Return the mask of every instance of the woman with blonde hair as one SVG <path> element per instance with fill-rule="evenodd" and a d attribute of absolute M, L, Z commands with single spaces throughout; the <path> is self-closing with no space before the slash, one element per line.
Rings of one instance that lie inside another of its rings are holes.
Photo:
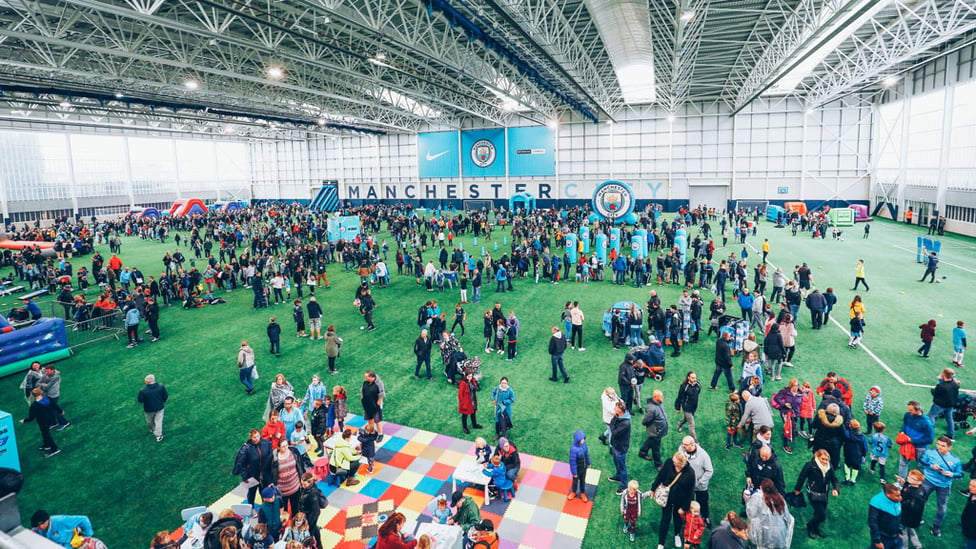
<path fill-rule="evenodd" d="M 812 539 L 828 537 L 820 528 L 826 517 L 826 510 L 828 503 L 828 492 L 835 497 L 839 496 L 838 483 L 834 469 L 831 464 L 831 456 L 825 449 L 819 449 L 814 452 L 814 457 L 804 465 L 797 479 L 794 489 L 794 495 L 801 495 L 801 489 L 805 489 L 806 493 L 813 511 L 813 515 L 807 523 L 807 534 Z"/>

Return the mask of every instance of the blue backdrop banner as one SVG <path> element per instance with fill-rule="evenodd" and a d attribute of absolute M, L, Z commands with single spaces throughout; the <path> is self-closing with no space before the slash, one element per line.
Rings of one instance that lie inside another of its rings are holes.
<path fill-rule="evenodd" d="M 544 126 L 530 127 L 508 128 L 508 167 L 509 175 L 515 177 L 538 176 L 555 176 L 555 152 L 554 131 Z"/>
<path fill-rule="evenodd" d="M 462 132 L 461 139 L 461 149 L 462 171 L 464 177 L 504 177 L 506 173 L 505 168 L 505 129 L 489 129 Z"/>
<path fill-rule="evenodd" d="M 431 133 L 418 133 L 418 162 L 420 178 L 457 178 L 459 174 L 459 164 L 458 137 L 457 132 L 431 132 Z"/>

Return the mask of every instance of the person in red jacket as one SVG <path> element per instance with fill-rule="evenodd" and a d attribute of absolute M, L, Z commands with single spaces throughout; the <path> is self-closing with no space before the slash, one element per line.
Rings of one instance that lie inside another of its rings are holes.
<path fill-rule="evenodd" d="M 286 428 L 284 423 L 279 420 L 279 412 L 276 410 L 272 410 L 268 421 L 262 429 L 260 434 L 262 438 L 270 442 L 273 448 L 277 448 L 281 440 L 286 440 Z"/>
<path fill-rule="evenodd" d="M 477 430 L 483 427 L 477 423 L 476 415 L 477 407 L 477 391 L 479 387 L 477 380 L 473 377 L 473 372 L 469 371 L 464 378 L 458 385 L 458 412 L 461 416 L 463 430 L 465 434 L 470 434 L 468 427 L 468 419 L 469 415 L 471 419 L 471 426 Z"/>
<path fill-rule="evenodd" d="M 417 547 L 418 542 L 409 535 L 400 531 L 406 520 L 404 514 L 394 511 L 380 527 L 378 531 L 377 538 L 376 549 L 413 549 Z"/>
<path fill-rule="evenodd" d="M 922 345 L 916 352 L 923 358 L 929 358 L 929 353 L 932 342 L 934 339 L 936 327 L 936 322 L 934 319 L 930 319 L 927 323 L 919 326 L 921 332 L 920 336 L 922 341 Z"/>
<path fill-rule="evenodd" d="M 841 390 L 843 400 L 849 407 L 852 405 L 853 397 L 853 391 L 850 382 L 834 372 L 829 372 L 826 376 L 820 383 L 816 391 L 817 395 L 822 395 L 829 384 L 833 384 L 834 388 Z"/>

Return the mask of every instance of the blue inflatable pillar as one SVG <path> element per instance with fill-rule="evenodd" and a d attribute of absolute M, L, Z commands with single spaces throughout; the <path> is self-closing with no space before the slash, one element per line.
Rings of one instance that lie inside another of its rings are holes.
<path fill-rule="evenodd" d="M 686 261 L 687 241 L 687 231 L 682 227 L 676 231 L 674 242 L 679 251 L 680 264 L 683 269 Z"/>
<path fill-rule="evenodd" d="M 590 229 L 586 226 L 582 226 L 579 230 L 579 239 L 583 246 L 582 254 L 589 254 L 590 240 Z"/>
<path fill-rule="evenodd" d="M 476 237 L 474 237 L 473 241 L 473 245 L 476 246 L 478 245 L 478 238 Z"/>
<path fill-rule="evenodd" d="M 498 242 L 496 240 L 494 243 L 494 249 L 496 252 L 499 248 Z"/>
<path fill-rule="evenodd" d="M 577 237 L 571 233 L 566 235 L 565 239 L 566 243 L 565 247 L 569 262 L 574 266 L 577 262 L 578 257 L 577 242 Z"/>
<path fill-rule="evenodd" d="M 648 257 L 649 248 L 647 240 L 647 231 L 644 229 L 636 229 L 634 232 L 634 237 L 639 238 L 641 243 L 640 252 L 640 256 L 644 258 Z"/>
<path fill-rule="evenodd" d="M 643 236 L 637 235 L 635 234 L 631 240 L 631 255 L 633 259 L 646 259 L 646 244 Z"/>
<path fill-rule="evenodd" d="M 608 241 L 608 237 L 604 234 L 601 233 L 596 235 L 595 242 L 595 252 L 598 258 L 601 262 L 606 263 L 607 255 Z"/>
<path fill-rule="evenodd" d="M 482 246 L 481 249 L 481 255 L 482 257 L 486 256 L 486 250 L 484 246 Z"/>
<path fill-rule="evenodd" d="M 507 246 L 508 245 L 507 240 L 507 236 L 503 236 L 503 242 L 502 244 Z"/>
<path fill-rule="evenodd" d="M 616 252 L 615 256 L 619 256 L 621 247 L 620 228 L 614 227 L 609 230 L 610 235 L 609 240 L 609 246 L 611 250 L 615 250 Z"/>

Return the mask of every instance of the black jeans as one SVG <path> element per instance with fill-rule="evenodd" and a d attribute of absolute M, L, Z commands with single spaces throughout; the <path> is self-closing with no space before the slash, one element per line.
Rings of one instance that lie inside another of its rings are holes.
<path fill-rule="evenodd" d="M 659 525 L 658 540 L 659 545 L 664 545 L 672 520 L 674 521 L 674 531 L 676 536 L 682 535 L 684 521 L 682 516 L 678 512 L 678 507 L 670 503 L 662 509 L 662 517 Z"/>
<path fill-rule="evenodd" d="M 582 325 L 577 325 L 573 324 L 571 330 L 570 340 L 571 342 L 571 346 L 575 346 L 581 348 L 583 347 L 582 338 Z"/>
<path fill-rule="evenodd" d="M 648 436 L 642 445 L 639 451 L 639 457 L 646 457 L 650 451 L 652 459 L 656 467 L 660 467 L 662 464 L 661 451 L 662 438 L 658 436 Z"/>
<path fill-rule="evenodd" d="M 570 493 L 575 493 L 579 495 L 585 495 L 586 487 L 585 479 L 587 471 L 586 467 L 581 469 L 578 469 L 577 474 L 571 481 Z"/>
<path fill-rule="evenodd" d="M 814 513 L 811 518 L 807 523 L 808 530 L 812 530 L 818 532 L 822 523 L 826 521 L 826 514 L 827 502 L 815 502 L 811 501 L 810 504 Z"/>
<path fill-rule="evenodd" d="M 429 354 L 425 356 L 418 355 L 415 370 L 415 377 L 420 377 L 420 368 L 422 364 L 426 365 L 427 378 L 430 379 L 432 378 L 431 367 L 431 359 Z"/>
<path fill-rule="evenodd" d="M 724 373 L 728 386 L 730 392 L 735 390 L 732 374 L 731 368 L 727 368 L 721 367 L 716 366 L 716 367 L 711 380 L 710 387 L 716 387 L 720 377 Z"/>

